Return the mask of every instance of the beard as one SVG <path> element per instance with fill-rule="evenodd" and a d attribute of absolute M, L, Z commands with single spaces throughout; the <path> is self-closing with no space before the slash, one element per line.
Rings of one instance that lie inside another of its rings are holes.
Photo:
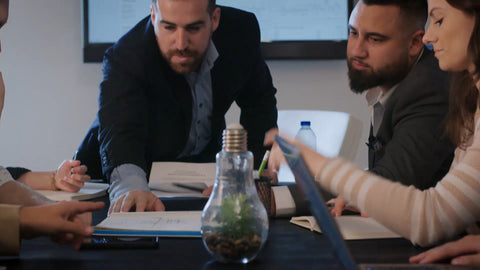
<path fill-rule="evenodd" d="M 197 71 L 206 53 L 205 51 L 203 54 L 198 51 L 189 49 L 181 50 L 174 49 L 166 52 L 167 53 L 162 53 L 163 56 L 167 61 L 172 69 L 176 72 L 180 74 L 188 74 Z M 174 56 L 189 57 L 189 60 L 181 63 L 173 62 L 172 59 Z"/>
<path fill-rule="evenodd" d="M 353 67 L 352 62 L 354 60 L 358 61 L 363 64 L 366 64 L 359 60 L 354 57 L 349 57 L 347 61 L 348 67 L 348 72 L 349 82 L 351 90 L 355 93 L 362 93 L 367 90 L 379 86 L 384 86 L 388 88 L 392 87 L 396 84 L 403 80 L 407 75 L 409 70 L 408 56 L 402 56 L 398 58 L 398 60 L 393 62 L 386 65 L 380 69 L 376 70 L 369 66 L 371 68 L 368 70 L 358 70 Z"/>

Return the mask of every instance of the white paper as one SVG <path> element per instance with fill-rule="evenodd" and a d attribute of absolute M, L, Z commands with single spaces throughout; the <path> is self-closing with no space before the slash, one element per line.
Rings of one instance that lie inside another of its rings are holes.
<path fill-rule="evenodd" d="M 295 183 L 295 179 L 294 175 L 291 170 L 287 164 L 281 164 L 279 169 L 278 172 L 277 176 L 279 183 Z"/>
<path fill-rule="evenodd" d="M 59 201 L 82 200 L 86 200 L 98 197 L 105 195 L 109 185 L 104 183 L 95 183 L 87 182 L 82 189 L 75 193 L 64 191 L 42 190 L 36 190 L 40 193 L 49 199 L 55 201 Z"/>
<path fill-rule="evenodd" d="M 137 212 L 117 213 L 113 213 L 99 224 L 95 227 L 98 229 L 121 230 L 144 231 L 194 231 L 192 232 L 200 231 L 201 227 L 201 219 L 202 211 L 166 211 L 164 212 Z"/>
<path fill-rule="evenodd" d="M 193 183 L 197 182 L 204 183 L 212 185 L 215 179 L 215 175 L 216 163 L 197 163 L 175 162 L 153 162 L 151 171 L 150 176 L 150 183 L 174 182 L 177 183 Z"/>
<path fill-rule="evenodd" d="M 342 235 L 345 240 L 373 239 L 386 238 L 401 238 L 401 236 L 387 228 L 373 219 L 357 216 L 341 216 L 334 218 L 340 231 Z M 315 219 L 311 216 L 302 216 L 300 217 L 294 217 L 289 221 L 292 223 L 302 227 L 307 228 L 313 231 L 321 232 L 321 231 Z"/>
<path fill-rule="evenodd" d="M 166 194 L 171 194 L 171 196 L 179 196 L 184 195 L 201 196 L 202 191 L 209 186 L 213 185 L 215 181 L 216 163 L 197 163 L 175 162 L 153 162 L 149 180 L 149 186 L 152 190 L 156 190 Z"/>
<path fill-rule="evenodd" d="M 202 193 L 196 191 L 178 192 L 172 193 L 174 192 L 170 192 L 158 190 L 151 190 L 152 193 L 156 196 L 160 198 L 166 198 L 185 197 L 193 197 L 197 198 L 204 197 Z"/>

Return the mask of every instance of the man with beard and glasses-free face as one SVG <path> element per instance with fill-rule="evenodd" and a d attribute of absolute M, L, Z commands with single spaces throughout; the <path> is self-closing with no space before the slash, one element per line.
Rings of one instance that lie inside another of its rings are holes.
<path fill-rule="evenodd" d="M 422 189 L 426 189 L 435 185 L 448 171 L 453 155 L 453 147 L 444 136 L 443 120 L 446 115 L 448 106 L 448 75 L 439 69 L 438 62 L 431 51 L 423 45 L 422 41 L 427 15 L 427 1 L 419 0 L 360 0 L 352 12 L 349 23 L 349 36 L 347 50 L 348 73 L 351 90 L 355 93 L 366 93 L 367 102 L 371 112 L 370 135 L 367 144 L 369 148 L 369 170 L 386 178 Z M 295 186 L 274 188 L 276 208 L 276 215 L 286 215 L 303 214 L 309 209 Z M 341 215 L 346 202 L 340 197 L 331 201 L 336 205 L 331 209 L 333 216 Z"/>
<path fill-rule="evenodd" d="M 221 150 L 221 135 L 226 126 L 224 116 L 234 101 L 241 109 L 240 122 L 248 132 L 248 149 L 253 152 L 257 168 L 266 149 L 263 145 L 264 133 L 276 126 L 277 113 L 275 96 L 276 90 L 273 85 L 271 75 L 260 51 L 260 36 L 258 23 L 254 14 L 227 7 L 217 7 L 214 0 L 152 0 L 151 15 L 141 21 L 105 53 L 103 67 L 104 78 L 100 86 L 99 109 L 98 116 L 77 152 L 76 158 L 88 166 L 90 175 L 94 178 L 105 176 L 110 182 L 111 211 L 158 211 L 164 209 L 163 203 L 149 190 L 147 179 L 153 161 L 215 162 L 215 154 Z"/>

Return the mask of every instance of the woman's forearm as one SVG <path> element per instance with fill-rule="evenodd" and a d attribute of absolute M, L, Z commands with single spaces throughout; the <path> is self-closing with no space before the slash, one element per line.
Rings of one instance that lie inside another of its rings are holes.
<path fill-rule="evenodd" d="M 55 190 L 57 189 L 55 185 L 55 173 L 56 172 L 53 171 L 49 172 L 28 172 L 20 176 L 17 180 L 18 181 L 28 186 L 33 189 L 38 190 Z"/>
<path fill-rule="evenodd" d="M 9 204 L 13 204 L 25 206 L 32 206 L 53 203 L 53 202 L 37 192 L 36 192 L 27 186 L 23 184 L 16 181 L 10 181 L 0 186 L 0 203 Z"/>

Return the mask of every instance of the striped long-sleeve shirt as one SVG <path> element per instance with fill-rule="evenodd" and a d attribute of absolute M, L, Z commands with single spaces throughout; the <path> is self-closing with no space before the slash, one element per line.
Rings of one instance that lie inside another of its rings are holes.
<path fill-rule="evenodd" d="M 474 133 L 464 149 L 456 148 L 455 157 L 449 171 L 445 176 L 435 187 L 422 191 L 410 186 L 405 186 L 399 183 L 395 183 L 381 177 L 365 171 L 339 158 L 328 160 L 317 168 L 316 180 L 325 188 L 344 197 L 351 203 L 367 214 L 392 230 L 409 239 L 414 243 L 423 246 L 433 245 L 441 241 L 447 240 L 464 231 L 480 220 L 480 112 L 478 108 L 474 118 L 475 124 Z"/>

